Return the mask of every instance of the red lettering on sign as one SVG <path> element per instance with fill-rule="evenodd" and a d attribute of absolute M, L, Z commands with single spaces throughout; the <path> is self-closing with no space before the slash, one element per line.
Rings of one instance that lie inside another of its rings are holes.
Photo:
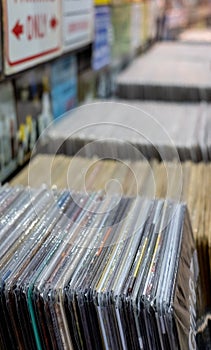
<path fill-rule="evenodd" d="M 86 30 L 87 29 L 89 25 L 88 22 L 83 21 L 83 22 L 70 23 L 68 27 L 69 34 L 70 33 L 75 32 L 83 30 Z"/>
<path fill-rule="evenodd" d="M 26 23 L 26 36 L 28 40 L 39 39 L 41 39 L 46 36 L 47 30 L 47 15 L 45 14 L 36 14 L 38 15 L 30 16 L 32 15 L 27 16 Z"/>

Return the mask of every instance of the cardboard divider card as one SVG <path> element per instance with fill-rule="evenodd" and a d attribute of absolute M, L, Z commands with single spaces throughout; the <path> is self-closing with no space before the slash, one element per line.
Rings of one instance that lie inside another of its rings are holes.
<path fill-rule="evenodd" d="M 4 35 L 5 67 L 5 74 L 10 74 L 15 73 L 45 61 L 57 55 L 61 52 L 61 0 L 36 0 L 32 2 L 27 1 L 13 0 L 8 1 L 4 0 L 3 3 L 4 29 L 3 27 Z"/>

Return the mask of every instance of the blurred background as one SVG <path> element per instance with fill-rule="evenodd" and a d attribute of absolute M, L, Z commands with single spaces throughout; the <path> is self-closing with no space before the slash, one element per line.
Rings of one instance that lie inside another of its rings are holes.
<path fill-rule="evenodd" d="M 168 58 L 174 56 L 176 60 L 170 68 L 170 75 L 176 76 L 176 69 L 180 70 L 180 74 L 191 66 L 190 57 L 199 63 L 206 60 L 207 71 L 203 73 L 206 77 L 210 67 L 209 57 L 209 44 L 211 40 L 210 23 L 211 5 L 209 1 L 150 0 L 140 1 L 113 0 L 53 1 L 34 2 L 7 0 L 3 0 L 1 9 L 0 70 L 0 181 L 4 181 L 19 167 L 28 161 L 34 144 L 47 125 L 70 110 L 84 103 L 98 98 L 105 99 L 119 95 L 120 97 L 144 99 L 166 99 L 150 89 L 150 95 L 124 93 L 117 83 L 117 78 L 121 71 L 131 64 L 137 56 L 144 57 L 157 42 L 195 43 L 193 45 L 208 44 L 204 47 L 181 46 L 174 49 L 165 47 L 155 52 L 154 57 L 146 56 L 143 66 L 146 62 L 150 62 L 148 66 L 139 71 L 139 75 L 149 82 L 151 78 L 149 71 L 159 75 L 166 75 L 160 70 L 164 69 L 162 62 L 167 62 Z M 201 70 L 195 70 L 196 64 L 191 71 L 187 73 L 190 79 L 195 75 L 195 80 L 201 80 Z M 192 100 L 204 100 L 203 96 L 194 95 L 194 86 L 192 86 Z M 185 67 L 178 68 L 182 57 L 187 62 Z M 179 100 L 187 100 L 185 91 Z M 176 92 L 170 100 L 178 100 Z M 205 100 L 209 99 L 207 89 Z M 203 51 L 200 58 L 197 56 Z"/>

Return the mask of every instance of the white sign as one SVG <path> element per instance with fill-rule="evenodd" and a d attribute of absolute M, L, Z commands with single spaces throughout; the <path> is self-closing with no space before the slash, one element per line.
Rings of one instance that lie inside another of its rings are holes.
<path fill-rule="evenodd" d="M 72 12 L 70 13 L 81 12 L 86 12 L 92 10 L 93 6 L 93 0 L 63 0 L 64 11 L 65 13 Z"/>
<path fill-rule="evenodd" d="M 81 47 L 88 44 L 92 42 L 93 38 L 94 26 L 93 27 L 94 19 L 94 15 L 93 0 L 63 0 L 63 47 L 64 51 L 67 51 Z"/>
<path fill-rule="evenodd" d="M 25 69 L 54 57 L 60 53 L 61 49 L 61 0 L 35 0 L 31 1 L 25 0 L 4 0 L 3 4 L 4 14 L 4 30 L 5 66 L 6 74 L 11 74 Z"/>

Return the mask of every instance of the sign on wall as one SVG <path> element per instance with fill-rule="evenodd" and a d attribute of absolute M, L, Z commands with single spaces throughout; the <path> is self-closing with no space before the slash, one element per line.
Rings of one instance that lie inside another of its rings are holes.
<path fill-rule="evenodd" d="M 93 0 L 63 0 L 63 47 L 64 51 L 67 51 L 81 47 L 92 42 L 93 38 L 93 27 L 94 17 Z"/>
<path fill-rule="evenodd" d="M 15 73 L 47 60 L 59 54 L 61 50 L 61 4 L 60 0 L 47 0 L 43 1 L 37 0 L 30 1 L 24 0 L 3 0 L 4 32 L 5 72 L 7 74 Z"/>
<path fill-rule="evenodd" d="M 111 21 L 110 12 L 110 8 L 106 6 L 95 7 L 95 33 L 93 46 L 92 63 L 93 70 L 98 70 L 104 67 L 110 63 L 111 58 L 110 35 Z"/>
<path fill-rule="evenodd" d="M 51 88 L 52 108 L 54 119 L 60 117 L 61 115 L 75 107 L 77 103 L 77 62 L 76 57 L 71 55 L 72 56 L 65 56 L 60 58 L 53 63 L 51 69 Z"/>

